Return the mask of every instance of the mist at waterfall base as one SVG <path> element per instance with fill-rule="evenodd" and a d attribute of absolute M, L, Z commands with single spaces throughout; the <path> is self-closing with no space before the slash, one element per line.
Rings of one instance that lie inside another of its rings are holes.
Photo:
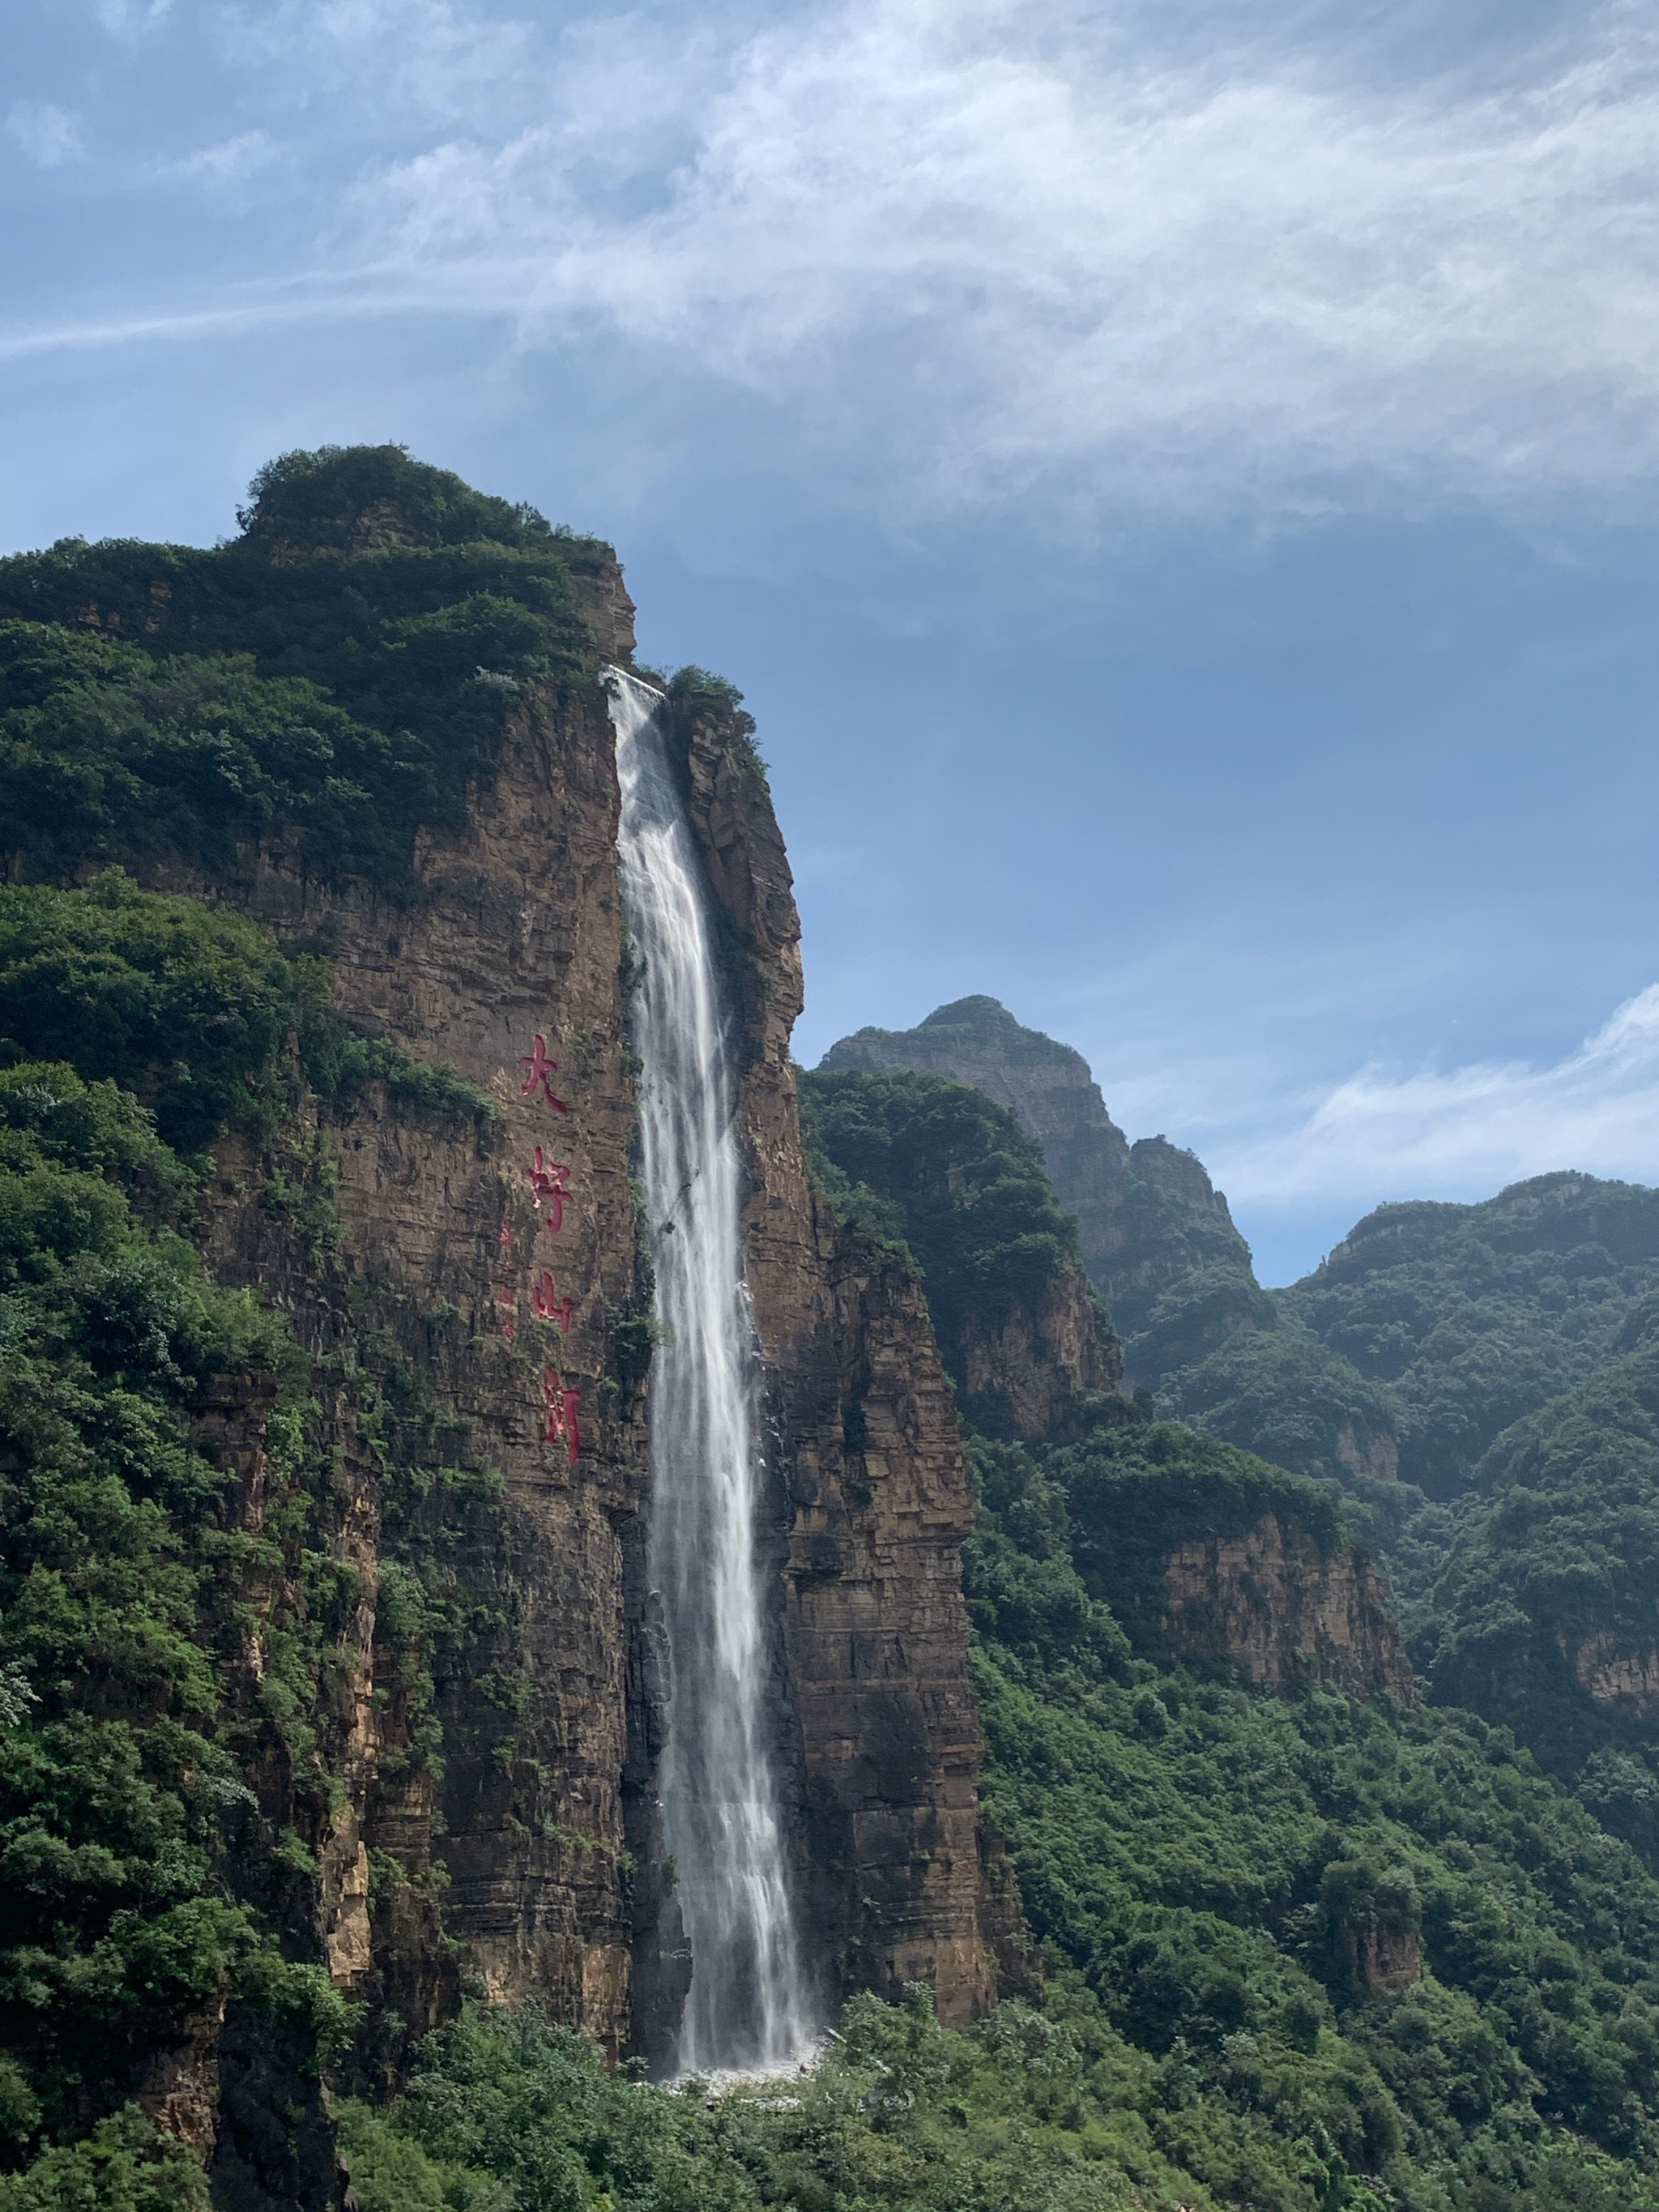
<path fill-rule="evenodd" d="M 760 1361 L 743 1277 L 740 1167 L 732 1123 L 734 1088 L 700 864 L 664 746 L 660 694 L 617 670 L 606 672 L 621 791 L 619 853 L 626 918 L 643 966 L 631 1013 L 639 1074 L 641 1164 L 661 1337 L 653 1358 L 648 1407 L 651 1489 L 647 1568 L 662 1607 L 669 1656 L 667 1738 L 659 1774 L 665 1847 L 678 1870 L 674 1893 L 691 1951 L 692 1973 L 671 2064 L 681 2075 L 780 2071 L 809 2057 L 817 2039 L 795 1915 L 777 1770 L 768 1723 L 775 1646 L 756 1539 L 763 1471 L 759 1445 Z"/>

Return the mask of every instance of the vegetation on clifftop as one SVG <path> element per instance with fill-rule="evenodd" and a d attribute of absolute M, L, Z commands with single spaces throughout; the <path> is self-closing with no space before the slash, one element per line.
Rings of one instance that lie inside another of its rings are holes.
<path fill-rule="evenodd" d="M 580 674 L 586 636 L 572 580 L 610 560 L 609 549 L 553 530 L 531 508 L 509 506 L 386 446 L 287 454 L 256 477 L 240 537 L 215 549 L 67 539 L 45 551 L 0 559 L 0 817 L 10 873 L 49 881 L 90 860 L 118 861 L 140 872 L 179 862 L 215 876 L 234 872 L 240 847 L 291 831 L 307 867 L 326 877 L 361 876 L 406 897 L 416 830 L 464 823 L 469 788 L 492 772 L 507 714 L 535 684 L 566 687 Z"/>

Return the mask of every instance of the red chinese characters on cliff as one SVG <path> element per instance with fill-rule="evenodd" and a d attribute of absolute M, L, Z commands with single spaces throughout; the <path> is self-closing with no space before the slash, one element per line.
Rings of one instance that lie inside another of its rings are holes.
<path fill-rule="evenodd" d="M 533 1286 L 532 1301 L 535 1312 L 539 1319 L 557 1322 L 563 1333 L 568 1334 L 574 1303 L 569 1295 L 558 1296 L 551 1272 L 543 1269 L 539 1280 Z"/>
<path fill-rule="evenodd" d="M 577 1462 L 580 1440 L 575 1409 L 580 1401 L 581 1392 L 564 1387 L 556 1370 L 550 1366 L 544 1372 L 544 1400 L 545 1413 L 544 1441 L 550 1443 L 564 1442 L 569 1465 L 574 1468 Z"/>
<path fill-rule="evenodd" d="M 538 1206 L 545 1208 L 546 1226 L 553 1234 L 558 1234 L 562 1226 L 564 1206 L 570 1195 L 569 1182 L 571 1170 L 568 1164 L 546 1161 L 542 1146 L 535 1146 L 533 1163 L 526 1171 Z"/>
<path fill-rule="evenodd" d="M 520 1095 L 531 1097 L 539 1090 L 547 1106 L 562 1115 L 568 1114 L 568 1106 L 553 1094 L 550 1078 L 557 1073 L 557 1064 L 549 1057 L 544 1036 L 539 1031 L 534 1035 L 532 1054 L 520 1056 L 519 1064 L 529 1071 Z"/>

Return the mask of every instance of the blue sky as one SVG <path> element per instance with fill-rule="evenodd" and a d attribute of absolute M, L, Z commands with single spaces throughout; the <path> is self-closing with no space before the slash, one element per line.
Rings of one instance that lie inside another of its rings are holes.
<path fill-rule="evenodd" d="M 799 876 L 809 982 L 802 1058 L 865 1022 L 908 1025 L 944 999 L 983 989 L 1087 1054 L 1121 1123 L 1194 1145 L 1227 1189 L 1268 1279 L 1288 1280 L 1373 1203 L 1400 1196 L 1473 1197 L 1557 1165 L 1659 1182 L 1659 875 L 1653 865 L 1659 695 L 1659 20 L 1641 5 L 1274 0 L 869 0 L 604 9 L 440 0 L 59 0 L 0 18 L 1 543 L 24 547 L 72 532 L 213 539 L 258 464 L 290 446 L 386 437 L 617 543 L 640 605 L 643 657 L 718 667 L 749 695 Z"/>

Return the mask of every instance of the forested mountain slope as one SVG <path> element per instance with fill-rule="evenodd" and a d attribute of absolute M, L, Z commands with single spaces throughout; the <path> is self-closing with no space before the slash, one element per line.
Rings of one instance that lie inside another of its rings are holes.
<path fill-rule="evenodd" d="M 1659 1884 L 1503 1730 L 1416 1699 L 1381 1586 L 1330 1490 L 1122 1401 L 1104 1401 L 1065 1438 L 969 1439 L 981 1504 L 967 1576 L 988 1741 L 988 1801 L 1006 1828 L 1030 1925 L 1051 1947 L 1065 2002 L 1139 2053 L 1139 2107 L 1157 2144 L 1221 2197 L 1249 2206 L 1593 2204 L 1652 2202 L 1659 2094 Z M 858 1074 L 843 1066 L 809 1079 L 815 1136 L 848 1183 L 842 1205 L 877 1208 L 924 1254 L 946 1249 L 936 1191 L 919 1206 L 908 1176 L 883 1171 L 905 1152 L 901 1120 L 939 1126 L 939 1078 Z M 861 1140 L 860 1086 L 889 1135 L 884 1148 Z M 942 1188 L 971 1221 L 974 1190 L 946 1175 Z"/>
<path fill-rule="evenodd" d="M 1277 1296 L 1279 1306 L 1390 1394 L 1399 1410 L 1401 1475 L 1437 1498 L 1452 1497 L 1468 1485 L 1482 1455 L 1508 1425 L 1587 1376 L 1613 1352 L 1632 1312 L 1659 1293 L 1659 1191 L 1564 1171 L 1517 1184 L 1480 1205 L 1416 1202 L 1383 1206 L 1362 1219 L 1313 1274 Z"/>
<path fill-rule="evenodd" d="M 1420 1655 L 1437 1698 L 1471 1706 L 1511 1728 L 1551 1771 L 1569 1778 L 1605 1823 L 1659 1868 L 1659 1340 L 1650 1312 L 1627 1322 L 1620 1349 L 1583 1384 L 1509 1428 L 1487 1454 L 1419 1633 Z"/>
<path fill-rule="evenodd" d="M 1083 1141 L 1116 1176 L 1111 1266 L 1133 1256 L 1114 1309 L 1129 1318 L 1128 1377 L 1153 1383 L 1162 1409 L 1364 1504 L 1370 1531 L 1407 1597 L 1431 1693 L 1509 1726 L 1610 1826 L 1659 1862 L 1659 1579 L 1649 1532 L 1659 1506 L 1659 1474 L 1649 1452 L 1645 1340 L 1659 1293 L 1659 1192 L 1567 1172 L 1532 1179 L 1480 1204 L 1397 1203 L 1367 1215 L 1310 1277 L 1282 1291 L 1259 1289 L 1242 1243 L 1223 1257 L 1191 1243 L 1188 1209 L 1210 1187 L 1194 1162 L 1188 1196 L 1165 1191 L 1156 1212 L 1133 1196 L 1132 1149 L 1114 1128 L 1079 1056 L 1020 1025 L 992 1000 L 944 1006 L 911 1032 L 861 1031 L 831 1049 L 824 1067 L 948 1066 L 1009 1104 L 1077 1182 L 1067 1146 Z M 1159 1287 L 1150 1301 L 1129 1285 L 1134 1274 Z"/>

